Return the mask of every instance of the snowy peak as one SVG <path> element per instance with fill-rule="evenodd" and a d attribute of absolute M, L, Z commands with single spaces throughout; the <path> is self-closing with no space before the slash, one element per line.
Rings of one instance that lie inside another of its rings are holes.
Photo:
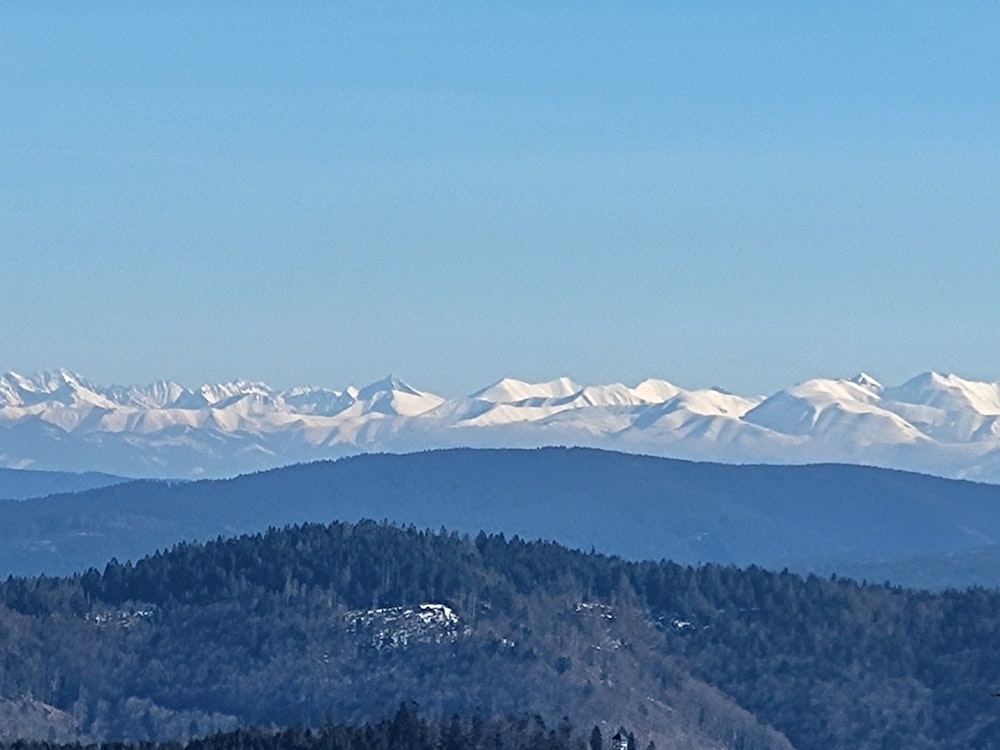
<path fill-rule="evenodd" d="M 760 403 L 761 399 L 743 397 L 713 388 L 688 391 L 680 391 L 664 404 L 672 410 L 683 409 L 692 413 L 707 416 L 722 416 L 736 418 L 740 418 Z"/>
<path fill-rule="evenodd" d="M 776 393 L 745 414 L 746 421 L 785 435 L 794 436 L 808 436 L 825 443 L 838 442 L 854 446 L 875 443 L 894 445 L 913 442 L 919 438 L 919 431 L 903 417 L 885 408 L 881 401 L 876 381 L 869 376 L 863 375 L 849 380 L 835 379 L 812 379 Z"/>
<path fill-rule="evenodd" d="M 878 400 L 878 395 L 868 384 L 860 384 L 853 379 L 811 379 L 785 390 L 790 394 L 802 398 L 814 401 L 827 401 L 845 403 L 856 402 L 866 404 L 871 404 Z"/>
<path fill-rule="evenodd" d="M 966 380 L 952 374 L 941 374 L 934 372 L 928 372 L 917 376 L 899 386 L 885 390 L 884 395 L 887 399 L 903 403 L 927 406 L 950 412 L 959 412 L 971 410 L 981 415 L 1000 415 L 1000 382 L 979 382 Z"/>
<path fill-rule="evenodd" d="M 682 390 L 666 380 L 658 379 L 646 379 L 635 386 L 632 391 L 636 396 L 648 403 L 662 403 L 671 399 Z"/>
<path fill-rule="evenodd" d="M 246 397 L 254 397 L 258 399 L 269 399 L 272 395 L 272 391 L 266 384 L 250 381 L 239 380 L 221 384 L 201 386 L 196 393 L 206 404 L 215 408 L 222 408 Z"/>
<path fill-rule="evenodd" d="M 357 392 L 356 401 L 362 405 L 362 414 L 379 414 L 389 416 L 416 416 L 429 411 L 440 405 L 445 399 L 434 394 L 419 391 L 390 373 L 386 378 L 363 387 Z"/>
<path fill-rule="evenodd" d="M 421 392 L 415 389 L 394 375 L 390 374 L 384 378 L 365 386 L 358 391 L 357 398 L 362 401 L 367 401 L 382 393 L 397 393 L 415 396 L 420 396 Z"/>
<path fill-rule="evenodd" d="M 532 383 L 512 378 L 505 378 L 500 380 L 488 387 L 472 394 L 473 398 L 496 403 L 517 403 L 533 399 L 550 399 L 570 397 L 580 391 L 581 387 L 566 376 L 541 383 Z"/>
<path fill-rule="evenodd" d="M 112 386 L 102 391 L 110 399 L 121 406 L 132 406 L 142 409 L 156 409 L 170 407 L 192 394 L 181 385 L 170 381 L 160 380 L 143 387 L 133 386 L 122 387 L 118 386 Z"/>
<path fill-rule="evenodd" d="M 0 379 L 0 406 L 32 406 L 40 404 L 61 404 L 67 406 L 85 406 L 105 408 L 113 408 L 115 403 L 100 393 L 98 388 L 74 373 L 62 369 L 54 371 L 48 371 L 26 377 L 10 371 Z"/>
<path fill-rule="evenodd" d="M 505 378 L 490 386 L 472 394 L 471 398 L 496 404 L 507 404 L 524 407 L 594 407 L 639 405 L 664 402 L 677 395 L 682 390 L 664 380 L 647 380 L 632 388 L 621 383 L 581 386 L 567 376 L 540 383 L 532 383 L 511 378 Z"/>

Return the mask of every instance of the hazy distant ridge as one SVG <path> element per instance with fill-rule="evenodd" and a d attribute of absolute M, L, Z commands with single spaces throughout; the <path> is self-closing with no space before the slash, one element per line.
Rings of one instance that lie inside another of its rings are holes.
<path fill-rule="evenodd" d="M 453 449 L 400 455 L 370 454 L 246 475 L 232 479 L 175 483 L 141 480 L 74 494 L 0 504 L 0 574 L 66 574 L 104 565 L 111 557 L 134 560 L 183 540 L 203 540 L 303 522 L 354 521 L 371 518 L 474 534 L 481 530 L 552 540 L 579 549 L 592 549 L 633 559 L 667 559 L 687 563 L 708 562 L 828 572 L 922 586 L 1000 585 L 1000 486 L 855 466 L 739 466 L 692 462 L 587 449 Z"/>
<path fill-rule="evenodd" d="M 393 376 L 360 388 L 301 387 L 279 390 L 260 382 L 243 380 L 190 388 L 164 380 L 145 386 L 100 386 L 65 370 L 25 376 L 10 372 L 0 378 L 0 466 L 78 471 L 90 470 L 135 476 L 224 476 L 297 462 L 368 452 L 400 452 L 452 446 L 523 447 L 578 445 L 657 455 L 729 462 L 807 463 L 820 461 L 870 464 L 956 477 L 1000 482 L 1000 382 L 980 382 L 928 372 L 897 386 L 884 386 L 865 373 L 851 379 L 811 379 L 766 397 L 736 395 L 717 389 L 683 389 L 665 380 L 650 379 L 637 384 L 581 385 L 566 377 L 536 384 L 508 378 L 466 396 L 448 399 L 413 387 Z"/>

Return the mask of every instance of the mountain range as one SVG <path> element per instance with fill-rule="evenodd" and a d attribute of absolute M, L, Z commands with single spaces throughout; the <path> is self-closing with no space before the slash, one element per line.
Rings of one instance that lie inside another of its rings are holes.
<path fill-rule="evenodd" d="M 507 378 L 464 397 L 448 398 L 418 389 L 393 376 L 359 388 L 300 387 L 278 390 L 261 382 L 241 380 L 191 389 L 167 380 L 144 386 L 100 386 L 64 369 L 27 376 L 9 372 L 0 378 L 0 466 L 63 471 L 99 471 L 123 476 L 168 478 L 223 477 L 300 462 L 374 452 L 401 452 L 450 447 L 504 447 L 579 446 L 717 462 L 791 464 L 829 462 L 871 465 L 988 482 L 1000 482 L 1000 382 L 979 382 L 928 371 L 898 386 L 885 386 L 865 373 L 850 379 L 811 379 L 767 396 L 740 396 L 717 388 L 688 390 L 664 380 L 649 379 L 636 384 L 581 385 L 565 377 L 538 384 Z"/>

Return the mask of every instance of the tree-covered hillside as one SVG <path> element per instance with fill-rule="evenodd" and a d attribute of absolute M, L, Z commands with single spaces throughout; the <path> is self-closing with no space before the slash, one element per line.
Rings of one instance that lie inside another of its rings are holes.
<path fill-rule="evenodd" d="M 497 535 L 464 536 L 369 523 L 308 525 L 200 545 L 184 544 L 129 565 L 116 562 L 71 578 L 10 579 L 0 587 L 0 727 L 43 738 L 178 738 L 251 724 L 320 724 L 332 718 L 369 721 L 411 698 L 432 716 L 538 714 L 551 723 L 565 716 L 576 727 L 624 724 L 659 747 L 826 748 L 1000 748 L 1000 708 L 989 694 L 1000 680 L 1000 593 L 984 590 L 935 594 L 730 567 L 640 563 Z"/>

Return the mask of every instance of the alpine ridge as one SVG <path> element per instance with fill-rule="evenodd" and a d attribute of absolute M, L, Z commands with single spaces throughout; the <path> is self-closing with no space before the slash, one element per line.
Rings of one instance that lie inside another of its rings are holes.
<path fill-rule="evenodd" d="M 359 388 L 299 387 L 281 390 L 258 381 L 240 380 L 191 388 L 163 380 L 144 386 L 102 386 L 64 369 L 27 376 L 11 372 L 0 377 L 0 467 L 68 471 L 99 471 L 125 476 L 175 478 L 228 476 L 295 463 L 369 452 L 404 452 L 447 447 L 501 447 L 582 446 L 661 456 L 732 463 L 853 463 L 1000 483 L 1000 382 L 976 382 L 951 374 L 923 373 L 898 386 L 886 386 L 864 372 L 850 379 L 813 378 L 767 396 L 741 396 L 715 388 L 686 390 L 665 380 L 647 379 L 633 386 L 622 384 L 582 385 L 566 377 L 536 384 L 508 377 L 466 396 L 447 398 L 414 387 L 393 375 Z"/>

